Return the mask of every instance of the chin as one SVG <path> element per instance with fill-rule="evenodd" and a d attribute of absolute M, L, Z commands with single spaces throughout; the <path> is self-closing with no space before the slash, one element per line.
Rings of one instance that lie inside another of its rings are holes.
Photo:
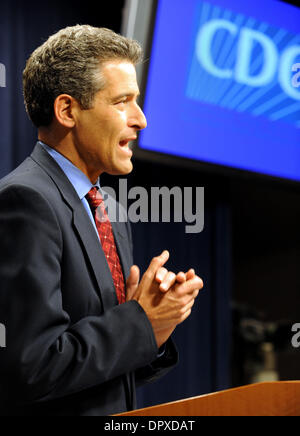
<path fill-rule="evenodd" d="M 131 161 L 126 165 L 121 165 L 113 169 L 109 172 L 107 172 L 111 175 L 121 176 L 122 175 L 127 175 L 131 173 L 133 169 L 133 165 Z"/>

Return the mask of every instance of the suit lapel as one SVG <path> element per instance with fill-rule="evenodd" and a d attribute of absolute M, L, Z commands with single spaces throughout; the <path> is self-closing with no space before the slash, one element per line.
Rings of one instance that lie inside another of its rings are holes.
<path fill-rule="evenodd" d="M 110 270 L 100 243 L 96 235 L 95 230 L 75 190 L 67 177 L 55 161 L 38 142 L 31 156 L 34 161 L 44 169 L 56 185 L 65 201 L 73 211 L 73 224 L 76 232 L 81 241 L 89 260 L 95 276 L 104 310 L 117 304 L 117 299 Z M 129 267 L 126 261 L 126 254 L 124 237 L 119 231 L 117 223 L 112 224 L 120 259 L 125 277 L 128 275 Z"/>
<path fill-rule="evenodd" d="M 97 236 L 94 228 L 81 203 L 79 207 L 73 210 L 73 223 L 78 235 L 81 240 L 89 259 L 95 275 L 99 288 L 104 309 L 114 306 L 118 303 L 111 273 L 99 240 Z"/>

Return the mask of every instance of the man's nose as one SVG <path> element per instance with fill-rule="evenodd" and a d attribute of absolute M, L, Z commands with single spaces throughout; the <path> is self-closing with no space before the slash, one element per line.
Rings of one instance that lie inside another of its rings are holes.
<path fill-rule="evenodd" d="M 130 127 L 133 127 L 137 129 L 138 130 L 142 130 L 146 128 L 147 126 L 147 121 L 145 116 L 142 110 L 138 105 L 135 110 L 135 112 L 129 119 L 129 123 Z"/>

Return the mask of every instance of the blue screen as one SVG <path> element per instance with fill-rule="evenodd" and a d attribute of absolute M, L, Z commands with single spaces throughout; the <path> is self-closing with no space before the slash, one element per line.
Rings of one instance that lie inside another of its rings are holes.
<path fill-rule="evenodd" d="M 145 97 L 144 110 L 149 126 L 140 134 L 139 147 L 145 149 L 211 163 L 299 181 L 300 177 L 300 8 L 275 0 L 253 0 L 249 1 L 219 0 L 210 1 L 192 0 L 159 0 Z"/>

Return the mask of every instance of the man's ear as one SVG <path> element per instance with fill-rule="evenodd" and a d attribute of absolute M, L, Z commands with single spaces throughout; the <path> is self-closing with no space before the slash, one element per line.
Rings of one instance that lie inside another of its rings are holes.
<path fill-rule="evenodd" d="M 67 128 L 73 128 L 75 124 L 74 111 L 78 107 L 78 102 L 74 98 L 67 94 L 61 94 L 55 99 L 54 106 L 54 111 L 55 117 L 60 124 Z"/>

